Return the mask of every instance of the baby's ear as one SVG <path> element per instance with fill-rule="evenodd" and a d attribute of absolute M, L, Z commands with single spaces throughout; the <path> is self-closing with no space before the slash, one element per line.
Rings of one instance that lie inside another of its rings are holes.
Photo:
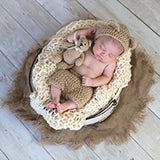
<path fill-rule="evenodd" d="M 132 51 L 133 50 L 137 47 L 137 42 L 135 38 L 131 36 L 130 35 L 129 43 L 129 47 Z"/>

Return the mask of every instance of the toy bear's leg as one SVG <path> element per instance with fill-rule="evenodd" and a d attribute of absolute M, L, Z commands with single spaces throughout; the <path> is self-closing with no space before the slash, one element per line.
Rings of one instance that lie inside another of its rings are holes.
<path fill-rule="evenodd" d="M 57 64 L 57 69 L 68 69 L 74 66 L 72 65 L 70 65 L 66 63 L 63 61 Z"/>
<path fill-rule="evenodd" d="M 52 60 L 51 61 L 55 62 L 53 63 L 58 63 L 62 61 L 63 57 L 62 58 L 62 54 L 58 53 L 52 56 Z"/>
<path fill-rule="evenodd" d="M 75 65 L 78 66 L 82 65 L 82 64 L 84 60 L 84 53 L 82 53 L 82 55 L 75 61 Z"/>

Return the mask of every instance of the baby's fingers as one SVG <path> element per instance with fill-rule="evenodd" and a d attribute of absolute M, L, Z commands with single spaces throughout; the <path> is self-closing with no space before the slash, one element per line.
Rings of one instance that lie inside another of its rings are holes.
<path fill-rule="evenodd" d="M 95 28 L 91 28 L 86 31 L 89 33 L 87 34 L 91 36 L 92 35 L 96 32 Z"/>
<path fill-rule="evenodd" d="M 84 76 L 82 76 L 82 84 L 85 84 L 86 80 L 86 77 Z"/>
<path fill-rule="evenodd" d="M 89 28 L 88 31 L 88 33 L 95 33 L 96 29 L 94 28 Z"/>

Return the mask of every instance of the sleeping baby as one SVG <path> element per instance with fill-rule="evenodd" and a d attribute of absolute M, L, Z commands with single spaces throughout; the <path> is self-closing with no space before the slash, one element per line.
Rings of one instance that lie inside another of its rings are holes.
<path fill-rule="evenodd" d="M 107 85 L 111 81 L 115 68 L 116 68 L 117 58 L 120 55 L 124 52 L 128 51 L 129 48 L 135 47 L 135 39 L 129 35 L 129 30 L 125 25 L 118 23 L 114 21 L 109 21 L 105 26 L 103 25 L 96 28 L 98 29 L 93 28 L 77 30 L 75 35 L 75 32 L 66 37 L 69 42 L 74 43 L 74 35 L 78 39 L 80 35 L 90 36 L 94 38 L 94 42 L 93 46 L 88 49 L 85 53 L 85 57 L 82 65 L 78 66 L 73 66 L 72 69 L 67 70 L 61 69 L 57 70 L 52 76 L 49 80 L 49 84 L 51 85 L 51 89 L 52 101 L 46 105 L 49 108 L 57 108 L 58 113 L 62 113 L 68 110 L 82 107 L 90 100 L 93 94 L 93 88 L 98 86 Z M 66 100 L 64 103 L 60 103 L 61 93 Z"/>

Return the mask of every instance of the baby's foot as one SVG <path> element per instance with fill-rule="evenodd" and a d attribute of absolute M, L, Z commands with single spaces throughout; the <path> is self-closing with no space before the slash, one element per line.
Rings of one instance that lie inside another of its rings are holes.
<path fill-rule="evenodd" d="M 56 108 L 56 105 L 52 102 L 51 102 L 47 104 L 47 107 L 50 108 Z"/>
<path fill-rule="evenodd" d="M 67 107 L 59 103 L 58 103 L 56 107 L 58 112 L 61 113 L 65 112 L 67 109 L 68 111 Z"/>

